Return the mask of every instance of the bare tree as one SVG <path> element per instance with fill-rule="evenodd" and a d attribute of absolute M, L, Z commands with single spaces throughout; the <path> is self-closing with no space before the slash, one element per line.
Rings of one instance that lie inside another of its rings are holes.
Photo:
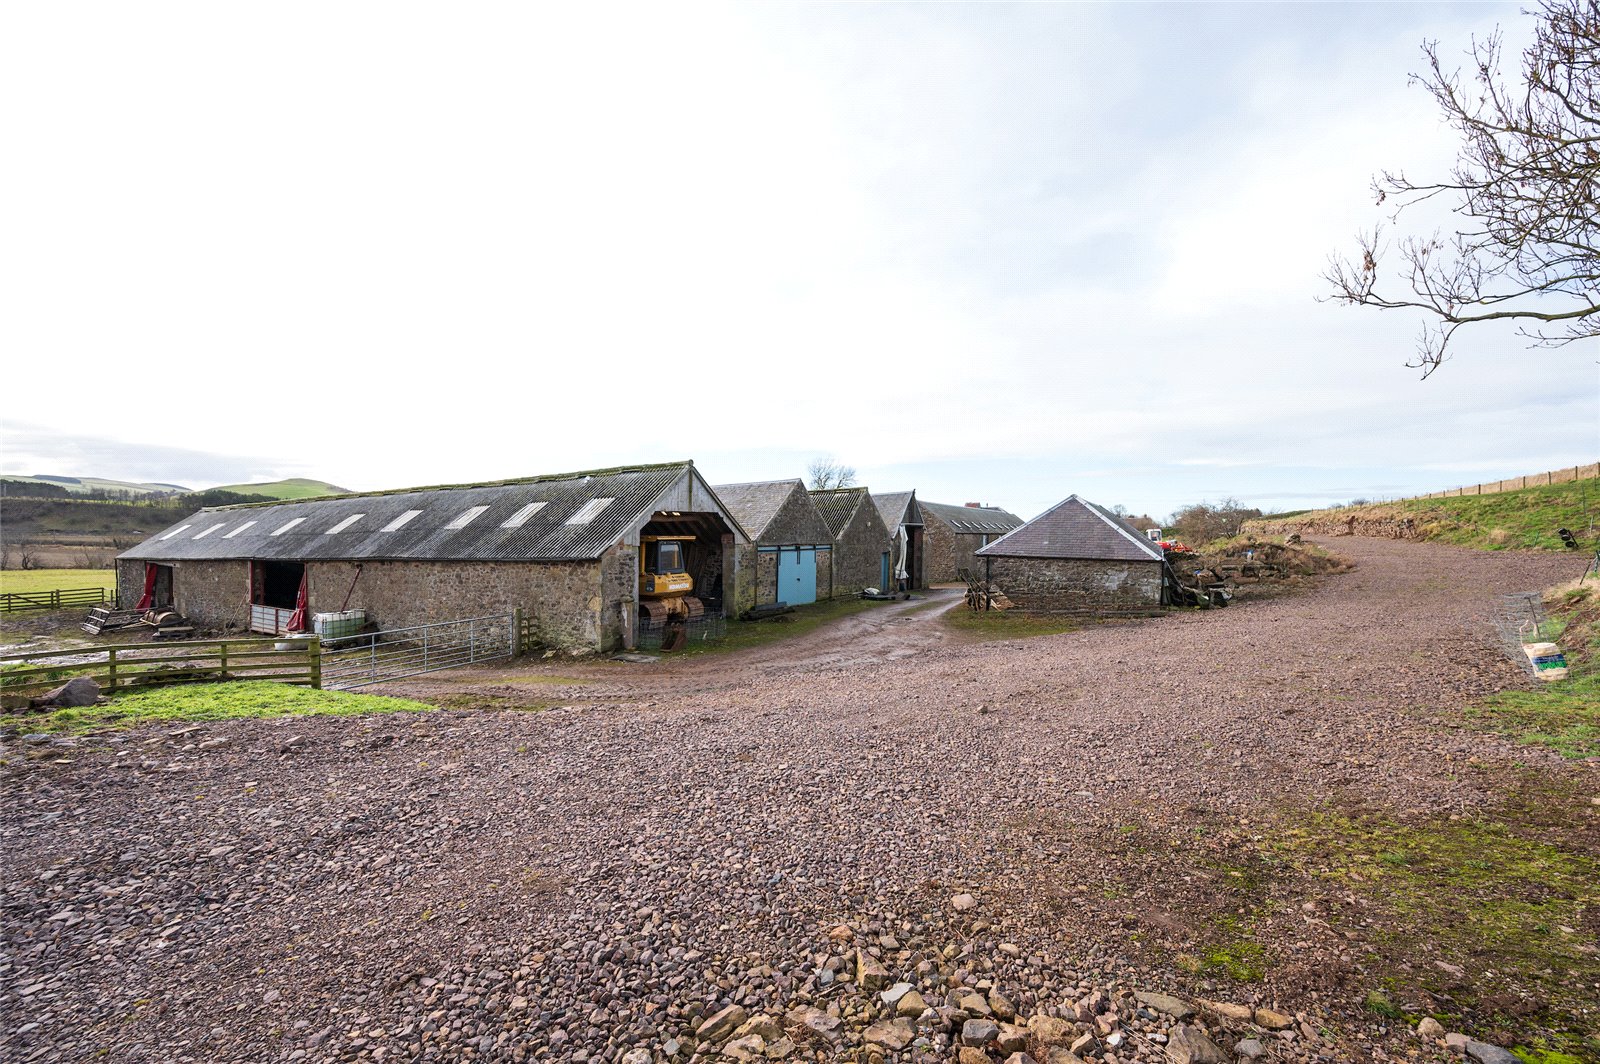
<path fill-rule="evenodd" d="M 1596 184 L 1600 179 L 1600 0 L 1540 0 L 1535 40 L 1522 54 L 1522 85 L 1506 85 L 1500 74 L 1502 39 L 1499 31 L 1469 48 L 1470 74 L 1444 69 L 1435 40 L 1423 44 L 1428 70 L 1411 78 L 1429 90 L 1446 120 L 1463 138 L 1456 163 L 1447 179 L 1416 182 L 1402 172 L 1384 172 L 1372 182 L 1379 204 L 1395 197 L 1392 220 L 1419 203 L 1440 198 L 1450 201 L 1459 226 L 1455 232 L 1402 237 L 1397 244 L 1401 275 L 1412 294 L 1394 292 L 1395 278 L 1380 279 L 1380 260 L 1387 251 L 1381 226 L 1360 237 L 1357 257 L 1333 256 L 1327 274 L 1334 302 L 1379 308 L 1420 310 L 1426 316 L 1414 364 L 1427 377 L 1446 360 L 1449 343 L 1460 327 L 1489 321 L 1514 320 L 1533 346 L 1553 347 L 1600 335 L 1600 256 Z"/>
<path fill-rule="evenodd" d="M 26 540 L 15 543 L 12 556 L 13 562 L 13 568 L 20 570 L 34 570 L 42 567 L 39 544 Z"/>
<path fill-rule="evenodd" d="M 1197 545 L 1238 535 L 1245 521 L 1261 517 L 1262 510 L 1246 507 L 1236 499 L 1228 498 L 1216 503 L 1201 502 L 1179 509 L 1168 523 L 1183 539 Z"/>
<path fill-rule="evenodd" d="M 831 457 L 814 459 L 807 468 L 811 490 L 825 490 L 855 486 L 857 474 L 854 468 L 843 464 Z"/>

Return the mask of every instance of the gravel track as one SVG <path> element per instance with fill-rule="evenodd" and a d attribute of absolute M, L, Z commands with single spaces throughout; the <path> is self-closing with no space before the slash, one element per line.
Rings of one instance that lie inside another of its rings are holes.
<path fill-rule="evenodd" d="M 1183 878 L 1118 844 L 1116 829 L 1134 816 L 1183 823 L 1268 816 L 1286 804 L 1338 793 L 1403 814 L 1465 812 L 1493 800 L 1492 782 L 1454 772 L 1463 761 L 1519 758 L 1567 772 L 1555 759 L 1435 720 L 1479 694 L 1528 682 L 1497 648 L 1490 617 L 1497 596 L 1573 577 L 1573 559 L 1347 538 L 1329 544 L 1360 566 L 1299 596 L 1023 641 L 975 643 L 949 633 L 925 601 L 851 616 L 795 644 L 645 665 L 593 662 L 452 673 L 388 688 L 411 697 L 559 707 L 217 723 L 181 736 L 153 728 L 75 744 L 6 744 L 0 1056 L 14 1061 L 497 1060 L 689 1060 L 700 1023 L 726 1005 L 773 1016 L 784 1032 L 746 1033 L 789 1059 L 951 1059 L 967 1018 L 1036 1018 L 1030 1049 L 1041 1062 L 1052 1052 L 1045 1016 L 1060 1018 L 1099 1060 L 1160 1060 L 1177 1018 L 1130 996 L 1134 991 L 1196 992 L 1284 1010 L 1284 1029 L 1213 1010 L 1191 1020 L 1226 1048 L 1253 1035 L 1270 1058 L 1358 1060 L 1418 1048 L 1409 1033 L 1323 1022 L 1343 1006 L 1315 983 L 1206 988 L 1135 945 L 1125 910 L 1181 938 Z M 898 1050 L 884 1027 L 896 1009 L 861 988 L 877 980 L 856 947 L 914 985 L 931 1008 L 905 1023 L 918 1042 Z M 1340 957 L 1340 944 L 1299 927 L 1296 963 L 1310 971 Z M 1112 914 L 1098 898 L 1112 888 L 1133 902 Z M 961 1000 L 995 991 L 1002 1008 Z M 966 891 L 978 906 L 958 912 L 951 898 Z"/>

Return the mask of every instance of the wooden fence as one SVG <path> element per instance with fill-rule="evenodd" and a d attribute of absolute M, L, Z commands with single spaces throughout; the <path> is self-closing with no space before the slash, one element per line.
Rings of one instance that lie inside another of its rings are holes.
<path fill-rule="evenodd" d="M 1536 486 L 1563 483 L 1579 480 L 1600 477 L 1600 462 L 1588 465 L 1571 467 L 1492 482 L 1488 482 L 1431 493 L 1415 497 L 1424 499 L 1501 493 Z"/>
<path fill-rule="evenodd" d="M 185 683 L 233 680 L 267 680 L 317 688 L 322 687 L 321 642 L 315 636 L 290 649 L 278 649 L 272 638 L 137 644 L 91 647 L 47 653 L 0 655 L 0 700 L 9 701 L 38 696 L 76 676 L 90 676 L 105 691 Z"/>
<path fill-rule="evenodd" d="M 99 587 L 92 588 L 58 589 L 35 592 L 0 592 L 0 613 L 4 613 L 92 606 L 108 603 L 115 605 L 117 601 L 117 591 Z"/>

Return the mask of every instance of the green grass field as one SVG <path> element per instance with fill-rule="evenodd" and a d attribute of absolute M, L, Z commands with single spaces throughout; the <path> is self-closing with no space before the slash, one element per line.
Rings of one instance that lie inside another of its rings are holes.
<path fill-rule="evenodd" d="M 0 592 L 28 593 L 47 592 L 52 590 L 102 587 L 110 590 L 116 587 L 116 572 L 111 569 L 41 569 L 37 570 L 10 570 L 0 571 Z"/>
<path fill-rule="evenodd" d="M 346 489 L 325 482 L 301 478 L 292 478 L 268 483 L 222 485 L 210 490 L 215 490 L 264 496 L 281 500 L 292 500 L 331 495 L 347 494 Z"/>
<path fill-rule="evenodd" d="M 116 695 L 108 704 L 81 708 L 66 708 L 48 712 L 21 712 L 0 716 L 0 729 L 21 733 L 73 733 L 106 728 L 128 728 L 146 724 L 166 724 L 303 715 L 355 715 L 372 713 L 432 711 L 435 707 L 419 702 L 382 696 L 318 690 L 267 681 L 239 681 L 162 687 Z"/>

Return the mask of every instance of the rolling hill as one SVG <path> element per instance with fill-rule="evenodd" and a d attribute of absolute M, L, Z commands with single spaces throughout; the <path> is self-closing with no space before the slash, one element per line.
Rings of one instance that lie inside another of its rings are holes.
<path fill-rule="evenodd" d="M 104 478 L 45 475 L 25 476 L 6 474 L 3 479 L 14 482 L 48 485 L 63 489 L 73 494 L 87 494 L 93 492 L 121 493 L 131 495 L 174 495 L 188 493 L 193 489 L 175 484 L 130 482 Z"/>
<path fill-rule="evenodd" d="M 303 478 L 292 478 L 273 482 L 220 485 L 211 490 L 263 496 L 281 500 L 294 500 L 329 495 L 347 494 L 350 490 L 324 482 Z"/>

